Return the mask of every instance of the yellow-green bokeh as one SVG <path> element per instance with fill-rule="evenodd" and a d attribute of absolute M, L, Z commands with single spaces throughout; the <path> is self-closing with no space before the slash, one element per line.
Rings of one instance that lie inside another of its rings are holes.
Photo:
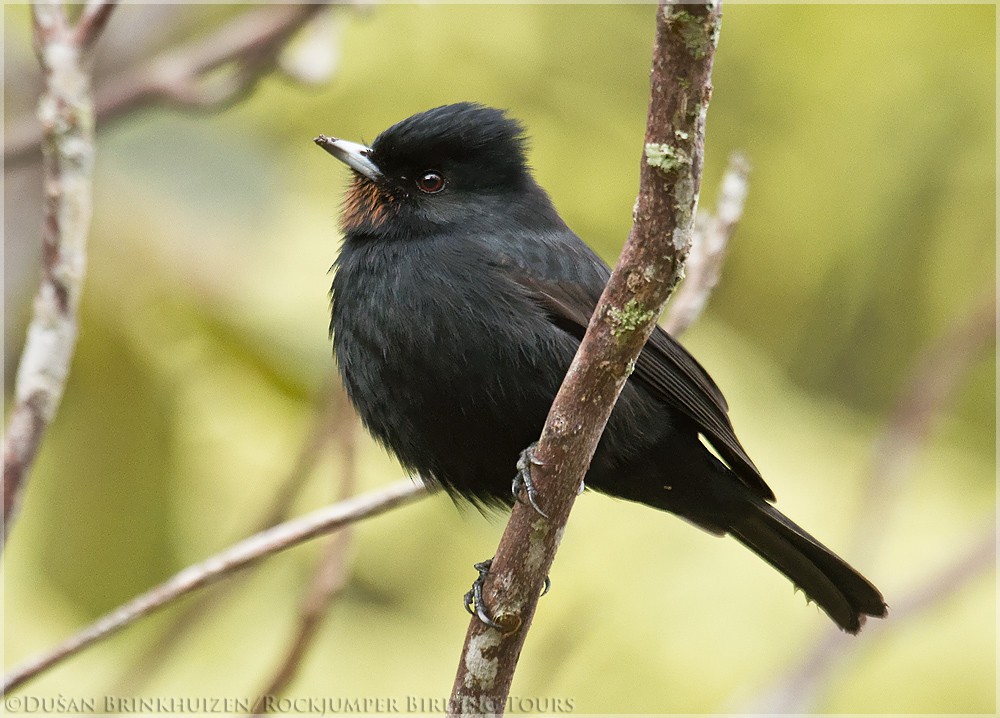
<path fill-rule="evenodd" d="M 327 300 L 345 171 L 311 143 L 319 132 L 365 141 L 412 112 L 461 99 L 507 107 L 530 130 L 532 166 L 569 224 L 611 262 L 629 230 L 644 128 L 654 7 L 650 5 L 424 5 L 340 9 L 336 69 L 328 83 L 308 87 L 279 76 L 266 78 L 248 100 L 222 113 L 190 114 L 154 107 L 99 131 L 94 218 L 80 340 L 64 402 L 44 445 L 5 557 L 5 650 L 9 668 L 157 581 L 245 535 L 266 506 L 309 430 L 317 397 L 333 379 Z M 706 314 L 684 339 L 726 392 L 738 433 L 790 515 L 862 568 L 898 606 L 977 540 L 994 515 L 995 352 L 983 352 L 932 424 L 895 497 L 877 506 L 882 540 L 858 546 L 853 531 L 874 446 L 923 349 L 993 293 L 995 265 L 995 7 L 988 5 L 737 5 L 726 7 L 709 114 L 702 208 L 711 208 L 728 153 L 741 149 L 754 165 L 747 208 Z M 779 575 L 732 541 L 712 538 L 666 515 L 588 493 L 578 503 L 515 679 L 515 696 L 573 698 L 575 712 L 719 712 L 744 709 L 800 662 L 829 626 Z M 467 619 L 459 604 L 476 562 L 492 552 L 501 528 L 438 497 L 359 525 L 352 544 L 350 578 L 290 693 L 297 696 L 445 697 L 450 689 Z M 262 686 L 282 654 L 319 550 L 310 545 L 268 561 L 219 602 L 157 672 L 140 684 L 120 681 L 180 610 L 174 609 L 73 660 L 25 689 L 30 695 L 250 696 Z M 814 709 L 857 713 L 992 713 L 995 709 L 995 574 L 989 569 L 931 609 L 853 638 Z M 4 285 L 29 289 L 4 296 L 7 381 L 30 307 L 36 224 L 13 225 L 19 207 L 38 203 L 30 168 L 7 175 Z M 37 83 L 25 8 L 5 6 L 5 124 L 32 107 Z M 123 62 L 131 33 L 146 38 L 155 9 L 127 5 L 116 10 L 101 49 L 98 70 Z M 173 29 L 153 44 L 192 40 L 243 8 L 161 6 Z M 294 509 L 299 513 L 331 499 L 342 457 L 329 452 Z M 368 490 L 402 475 L 380 448 L 363 439 L 358 482 Z"/>

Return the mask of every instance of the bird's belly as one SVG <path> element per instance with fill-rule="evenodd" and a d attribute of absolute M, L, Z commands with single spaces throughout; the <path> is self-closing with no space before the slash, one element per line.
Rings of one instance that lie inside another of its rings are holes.
<path fill-rule="evenodd" d="M 341 327 L 335 334 L 335 348 L 345 387 L 368 430 L 394 453 L 405 467 L 443 485 L 449 492 L 482 505 L 510 503 L 510 487 L 519 453 L 539 436 L 549 408 L 575 350 L 575 340 L 549 336 L 524 336 L 507 326 L 415 326 L 409 323 L 396 326 L 376 321 L 363 326 Z"/>
<path fill-rule="evenodd" d="M 390 286 L 383 276 L 371 276 L 366 282 L 354 281 L 344 291 L 357 291 L 340 304 L 335 290 L 333 321 L 335 354 L 347 392 L 370 433 L 393 452 L 405 467 L 441 484 L 451 494 L 485 506 L 511 503 L 511 484 L 520 452 L 539 438 L 548 411 L 580 342 L 558 327 L 533 303 L 499 291 L 484 292 L 472 302 L 455 289 L 455 284 L 409 281 Z M 648 457 L 671 423 L 668 410 L 645 391 L 629 382 L 611 417 L 587 477 L 588 484 L 614 495 L 628 494 L 625 483 Z M 414 278 L 417 273 L 401 271 L 394 278 Z"/>

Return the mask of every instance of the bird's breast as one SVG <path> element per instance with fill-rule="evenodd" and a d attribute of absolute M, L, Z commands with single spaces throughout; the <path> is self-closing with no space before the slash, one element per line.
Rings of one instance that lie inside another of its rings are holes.
<path fill-rule="evenodd" d="M 369 430 L 408 466 L 452 488 L 482 482 L 491 496 L 504 494 L 517 453 L 536 438 L 552 399 L 575 351 L 576 341 L 558 331 L 516 285 L 504 279 L 503 270 L 482 256 L 461 256 L 450 250 L 415 244 L 408 246 L 344 246 L 334 281 L 332 328 L 338 365 L 349 396 Z M 505 479 L 484 481 L 502 466 Z"/>
<path fill-rule="evenodd" d="M 383 242 L 353 242 L 349 239 L 341 253 L 333 288 L 332 328 L 336 354 L 345 383 L 363 397 L 394 391 L 393 402 L 412 405 L 451 403 L 458 412 L 487 392 L 496 394 L 541 367 L 563 364 L 547 354 L 565 354 L 564 372 L 575 348 L 572 339 L 561 346 L 557 332 L 542 312 L 505 274 L 499 263 L 469 247 L 441 241 Z"/>

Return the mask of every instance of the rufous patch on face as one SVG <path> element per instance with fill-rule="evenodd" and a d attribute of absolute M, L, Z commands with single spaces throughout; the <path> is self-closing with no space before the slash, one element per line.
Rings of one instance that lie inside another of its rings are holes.
<path fill-rule="evenodd" d="M 341 228 L 344 234 L 361 230 L 376 230 L 397 212 L 397 200 L 382 187 L 360 175 L 355 176 L 345 195 L 341 219 Z"/>

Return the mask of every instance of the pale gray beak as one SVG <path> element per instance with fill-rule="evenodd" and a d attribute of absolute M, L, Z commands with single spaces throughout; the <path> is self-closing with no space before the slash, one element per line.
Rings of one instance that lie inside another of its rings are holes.
<path fill-rule="evenodd" d="M 379 169 L 369 158 L 370 148 L 361 144 L 323 135 L 319 135 L 314 141 L 319 146 L 360 174 L 369 179 L 375 181 L 382 177 L 382 173 Z"/>

